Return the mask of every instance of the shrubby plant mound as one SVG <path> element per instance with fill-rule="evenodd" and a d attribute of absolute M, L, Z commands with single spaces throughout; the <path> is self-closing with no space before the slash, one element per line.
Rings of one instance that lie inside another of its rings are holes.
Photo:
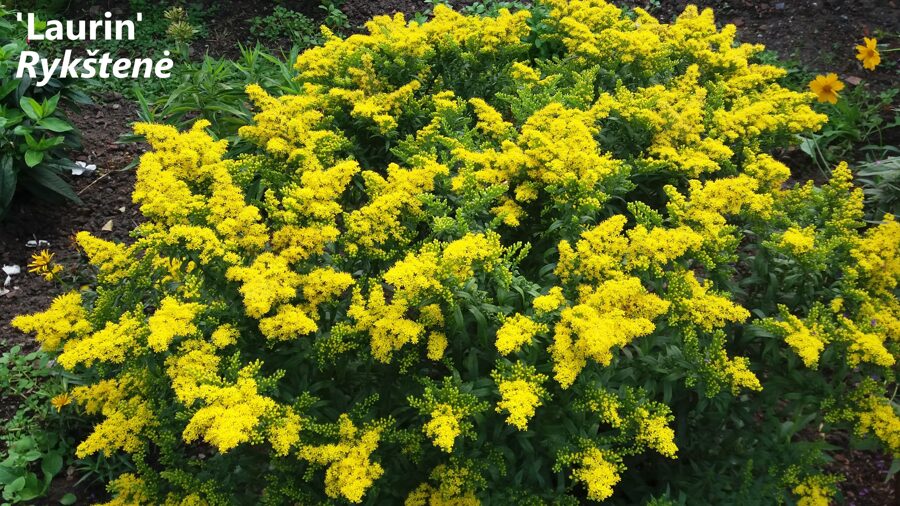
<path fill-rule="evenodd" d="M 877 224 L 863 224 L 863 196 L 843 163 L 824 186 L 789 181 L 790 170 L 771 154 L 827 120 L 809 107 L 814 95 L 779 86 L 784 70 L 757 61 L 762 45 L 736 44 L 734 25 L 716 29 L 712 11 L 689 7 L 671 24 L 662 24 L 643 10 L 626 11 L 599 0 L 544 0 L 528 11 L 469 18 L 440 5 L 424 25 L 381 15 L 367 24 L 368 32 L 342 39 L 325 32 L 326 43 L 301 54 L 295 64 L 303 92 L 274 98 L 255 85 L 247 90 L 259 113 L 240 133 L 259 149 L 232 159 L 199 120 L 188 132 L 149 123 L 135 127 L 154 147 L 140 159 L 134 197 L 147 221 L 133 229 L 133 244 L 112 243 L 82 231 L 76 239 L 97 271 L 97 284 L 58 297 L 46 311 L 14 320 L 84 384 L 70 391 L 83 415 L 97 419 L 95 428 L 77 448 L 79 458 L 119 455 L 132 468 L 110 484 L 114 504 L 572 504 L 607 500 L 621 504 L 828 502 L 840 477 L 824 474 L 830 432 L 846 431 L 895 455 L 900 454 L 900 423 L 893 402 L 900 317 L 896 292 L 900 271 L 900 225 L 889 215 Z"/>

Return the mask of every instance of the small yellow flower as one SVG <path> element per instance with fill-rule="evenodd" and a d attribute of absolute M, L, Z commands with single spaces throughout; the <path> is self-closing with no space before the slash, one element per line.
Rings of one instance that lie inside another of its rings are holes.
<path fill-rule="evenodd" d="M 838 99 L 838 92 L 844 89 L 845 85 L 840 81 L 835 73 L 829 73 L 827 76 L 819 75 L 812 81 L 809 84 L 810 89 L 816 94 L 819 102 L 828 102 L 832 104 L 836 104 Z"/>
<path fill-rule="evenodd" d="M 863 67 L 869 70 L 874 70 L 881 60 L 879 52 L 877 49 L 877 39 L 865 37 L 864 40 L 864 45 L 857 45 L 856 48 L 858 52 L 856 58 L 863 63 Z"/>
<path fill-rule="evenodd" d="M 45 280 L 50 281 L 64 268 L 61 265 L 55 264 L 52 261 L 54 254 L 49 252 L 48 250 L 43 250 L 39 253 L 32 255 L 32 262 L 28 264 L 29 272 L 38 274 L 43 276 Z"/>
<path fill-rule="evenodd" d="M 58 395 L 52 398 L 50 402 L 57 409 L 57 413 L 61 411 L 63 407 L 71 403 L 71 398 L 67 392 Z"/>

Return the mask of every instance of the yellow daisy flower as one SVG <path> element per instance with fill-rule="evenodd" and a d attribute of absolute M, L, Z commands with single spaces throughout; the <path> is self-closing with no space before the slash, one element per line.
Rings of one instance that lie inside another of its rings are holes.
<path fill-rule="evenodd" d="M 838 92 L 844 89 L 845 85 L 840 81 L 835 73 L 830 73 L 824 76 L 819 74 L 809 85 L 810 89 L 816 94 L 819 102 L 828 102 L 832 104 L 836 104 L 839 96 Z"/>
<path fill-rule="evenodd" d="M 858 52 L 856 58 L 863 63 L 863 67 L 869 70 L 874 70 L 881 60 L 879 52 L 877 49 L 877 39 L 865 37 L 864 40 L 864 45 L 857 45 L 856 49 Z"/>

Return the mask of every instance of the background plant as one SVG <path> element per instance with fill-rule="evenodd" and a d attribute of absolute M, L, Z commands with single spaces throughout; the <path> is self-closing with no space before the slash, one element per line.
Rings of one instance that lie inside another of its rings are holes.
<path fill-rule="evenodd" d="M 24 26 L 16 22 L 12 12 L 0 9 L 0 70 L 3 74 L 0 78 L 0 220 L 7 211 L 18 187 L 24 188 L 38 197 L 47 199 L 66 198 L 77 202 L 79 198 L 59 175 L 68 171 L 73 162 L 64 156 L 67 150 L 79 147 L 78 134 L 61 110 L 61 105 L 73 108 L 78 104 L 90 103 L 87 96 L 58 79 L 51 79 L 45 86 L 38 88 L 35 82 L 43 77 L 38 75 L 35 81 L 25 74 L 22 79 L 14 78 L 20 52 L 26 47 Z"/>

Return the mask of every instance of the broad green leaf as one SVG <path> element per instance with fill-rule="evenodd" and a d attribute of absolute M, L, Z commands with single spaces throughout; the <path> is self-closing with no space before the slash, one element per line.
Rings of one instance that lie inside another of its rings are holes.
<path fill-rule="evenodd" d="M 43 457 L 41 464 L 41 468 L 43 472 L 51 476 L 56 475 L 62 469 L 63 463 L 63 459 L 61 455 L 57 453 L 49 453 Z"/>
<path fill-rule="evenodd" d="M 44 151 L 35 151 L 30 149 L 26 151 L 24 159 L 27 166 L 30 167 L 35 167 L 43 161 L 44 155 Z"/>
<path fill-rule="evenodd" d="M 43 106 L 31 97 L 22 97 L 19 102 L 20 107 L 29 118 L 36 121 L 43 117 Z"/>
<path fill-rule="evenodd" d="M 72 125 L 61 119 L 52 117 L 48 117 L 42 119 L 37 122 L 40 127 L 50 131 L 60 133 L 69 131 L 73 129 Z"/>

